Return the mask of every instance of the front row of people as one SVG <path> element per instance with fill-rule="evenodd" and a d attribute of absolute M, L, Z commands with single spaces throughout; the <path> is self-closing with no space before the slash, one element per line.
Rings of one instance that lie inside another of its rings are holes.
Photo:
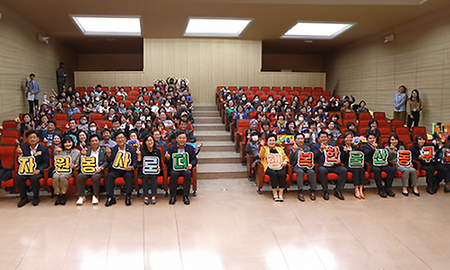
<path fill-rule="evenodd" d="M 167 166 L 170 176 L 170 197 L 169 204 L 173 205 L 176 201 L 176 195 L 179 178 L 183 179 L 183 204 L 190 205 L 189 196 L 193 168 L 197 165 L 197 160 L 194 147 L 186 143 L 188 138 L 184 132 L 177 133 L 176 142 L 168 148 L 167 152 L 163 155 L 158 147 L 156 142 L 152 135 L 148 135 L 144 138 L 142 146 L 135 147 L 128 144 L 124 132 L 118 131 L 116 135 L 117 146 L 111 147 L 100 147 L 100 138 L 96 133 L 90 137 L 90 148 L 78 150 L 74 148 L 74 142 L 71 136 L 64 137 L 60 147 L 55 147 L 54 154 L 54 165 L 49 173 L 56 197 L 55 205 L 66 205 L 65 195 L 69 186 L 69 180 L 76 182 L 79 197 L 76 204 L 81 205 L 86 201 L 85 190 L 86 185 L 92 185 L 93 189 L 92 204 L 99 204 L 101 179 L 105 178 L 105 170 L 108 169 L 105 182 L 107 197 L 105 206 L 110 206 L 116 203 L 114 195 L 114 187 L 117 179 L 123 178 L 126 189 L 126 197 L 125 202 L 127 206 L 131 205 L 131 194 L 133 190 L 134 178 L 134 172 L 139 168 L 139 177 L 142 181 L 142 185 L 144 193 L 144 201 L 146 205 L 156 203 L 157 185 L 157 177 L 162 175 L 163 161 Z M 33 191 L 32 204 L 36 206 L 39 202 L 39 190 L 45 178 L 44 171 L 50 167 L 50 153 L 48 148 L 39 143 L 39 138 L 36 131 L 32 130 L 26 133 L 27 142 L 19 145 L 16 150 L 18 156 L 17 160 L 19 165 L 16 180 L 21 199 L 17 207 L 22 207 L 29 202 L 27 191 L 27 180 Z M 74 171 L 80 169 L 75 180 Z M 151 192 L 151 199 L 147 196 L 150 188 Z"/>
<path fill-rule="evenodd" d="M 377 133 L 369 132 L 367 139 L 367 144 L 362 145 L 361 150 L 353 143 L 354 133 L 350 131 L 345 132 L 343 136 L 344 140 L 342 145 L 336 146 L 329 143 L 329 137 L 327 132 L 323 131 L 318 134 L 318 142 L 308 147 L 305 143 L 305 136 L 301 133 L 295 134 L 293 146 L 289 148 L 289 158 L 285 153 L 284 149 L 277 143 L 277 136 L 273 134 L 268 135 L 266 142 L 260 141 L 259 158 L 265 174 L 269 176 L 275 201 L 283 202 L 283 193 L 286 187 L 286 165 L 291 164 L 293 175 L 295 174 L 298 187 L 298 197 L 299 201 L 305 201 L 303 193 L 303 181 L 307 179 L 311 187 L 310 194 L 311 201 L 316 199 L 317 183 L 316 174 L 323 190 L 323 198 L 329 201 L 328 180 L 334 180 L 336 185 L 334 196 L 341 200 L 345 200 L 342 191 L 349 176 L 352 177 L 355 190 L 355 197 L 359 199 L 365 199 L 364 186 L 369 175 L 375 180 L 379 196 L 384 198 L 396 196 L 391 188 L 397 171 L 401 173 L 402 181 L 402 195 L 409 196 L 408 186 L 412 186 L 412 193 L 416 196 L 420 196 L 417 184 L 417 180 L 420 175 L 419 169 L 426 171 L 427 192 L 432 195 L 438 191 L 441 181 L 445 179 L 445 184 L 444 192 L 450 192 L 450 152 L 449 137 L 446 145 L 444 140 L 439 140 L 435 146 L 427 146 L 425 136 L 417 135 L 410 150 L 405 150 L 396 134 L 390 134 L 388 145 L 383 148 L 378 143 Z M 329 173 L 335 174 L 335 179 L 329 177 Z"/>

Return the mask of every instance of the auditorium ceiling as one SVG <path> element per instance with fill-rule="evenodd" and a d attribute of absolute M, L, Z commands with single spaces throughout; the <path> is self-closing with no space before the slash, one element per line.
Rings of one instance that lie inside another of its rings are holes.
<path fill-rule="evenodd" d="M 263 53 L 308 54 L 322 54 L 330 52 L 342 46 L 393 28 L 414 19 L 443 8 L 450 8 L 450 1 L 446 0 L 285 0 L 136 0 L 37 0 L 33 1 L 23 0 L 1 0 L 3 4 L 43 30 L 43 34 L 57 40 L 78 53 L 142 53 L 142 38 L 182 38 L 189 17 L 253 18 L 252 22 L 238 38 L 248 40 L 263 40 Z M 99 15 L 140 15 L 142 19 L 142 37 L 122 37 L 84 36 L 70 18 L 68 14 Z M 355 26 L 332 40 L 316 40 L 312 43 L 306 43 L 300 39 L 280 39 L 281 35 L 300 20 L 309 21 L 357 22 Z"/>

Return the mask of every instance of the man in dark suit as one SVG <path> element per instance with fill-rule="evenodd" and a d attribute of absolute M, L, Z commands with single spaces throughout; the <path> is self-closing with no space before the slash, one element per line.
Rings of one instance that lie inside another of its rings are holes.
<path fill-rule="evenodd" d="M 19 168 L 18 175 L 16 178 L 16 182 L 20 195 L 21 199 L 17 207 L 22 207 L 29 202 L 27 194 L 27 188 L 26 181 L 30 180 L 33 192 L 33 198 L 32 203 L 35 207 L 40 203 L 39 194 L 40 184 L 39 180 L 44 177 L 44 170 L 50 166 L 50 154 L 48 148 L 38 143 L 39 139 L 37 132 L 33 130 L 26 132 L 26 136 L 29 141 L 21 144 L 16 150 L 18 156 Z M 28 157 L 35 157 L 33 158 L 27 158 Z"/>
<path fill-rule="evenodd" d="M 104 170 L 108 168 L 107 155 L 105 148 L 100 147 L 100 140 L 99 135 L 95 134 L 90 137 L 90 142 L 91 148 L 81 150 L 82 160 L 84 156 L 85 157 L 95 157 L 95 169 L 92 173 L 80 171 L 76 180 L 77 184 L 79 198 L 76 203 L 78 205 L 82 205 L 85 201 L 85 183 L 88 178 L 91 178 L 94 192 L 92 199 L 92 204 L 98 204 L 99 200 L 100 181 L 104 176 Z M 83 161 L 81 166 L 83 171 Z"/>
<path fill-rule="evenodd" d="M 170 199 L 169 204 L 173 205 L 176 201 L 176 194 L 178 183 L 178 178 L 183 176 L 183 198 L 184 204 L 189 205 L 190 203 L 188 196 L 190 191 L 191 180 L 192 174 L 192 170 L 197 164 L 197 159 L 194 148 L 190 145 L 186 145 L 187 137 L 185 131 L 181 131 L 177 134 L 176 141 L 177 143 L 169 147 L 165 157 L 168 165 L 168 169 L 171 170 L 170 175 Z M 187 160 L 185 154 L 187 152 Z"/>
<path fill-rule="evenodd" d="M 126 187 L 126 197 L 125 204 L 130 207 L 131 201 L 130 197 L 133 189 L 134 171 L 138 167 L 136 151 L 134 147 L 126 144 L 126 137 L 124 131 L 120 131 L 116 133 L 116 141 L 118 145 L 112 148 L 106 147 L 106 151 L 108 159 L 109 167 L 109 171 L 106 178 L 106 187 L 108 199 L 104 205 L 108 207 L 116 203 L 114 196 L 114 190 L 115 180 L 119 177 L 123 177 L 125 181 Z"/>
<path fill-rule="evenodd" d="M 135 128 L 130 131 L 136 131 L 139 139 L 142 139 L 150 135 L 150 134 L 147 129 L 143 126 L 143 124 L 142 120 L 139 119 L 135 121 L 135 125 L 134 123 Z"/>
<path fill-rule="evenodd" d="M 325 159 L 325 149 L 328 145 L 328 133 L 324 131 L 321 131 L 318 138 L 320 143 L 316 143 L 311 146 L 311 149 L 314 154 L 315 161 L 319 167 L 318 170 L 318 177 L 324 191 L 323 198 L 327 201 L 329 198 L 327 177 L 328 173 L 333 173 L 338 174 L 338 177 L 336 185 L 336 190 L 334 196 L 341 200 L 345 199 L 341 192 L 343 190 L 345 183 L 347 179 L 347 169 L 341 166 L 339 161 L 334 165 L 330 166 L 326 166 Z"/>

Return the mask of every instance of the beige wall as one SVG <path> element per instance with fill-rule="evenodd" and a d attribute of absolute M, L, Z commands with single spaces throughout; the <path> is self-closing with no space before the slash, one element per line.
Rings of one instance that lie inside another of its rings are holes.
<path fill-rule="evenodd" d="M 290 70 L 298 72 L 322 72 L 324 71 L 323 67 L 324 55 L 312 54 L 262 54 L 262 70 Z"/>
<path fill-rule="evenodd" d="M 91 86 L 98 83 L 107 86 L 116 86 L 125 85 L 130 86 L 151 85 L 156 78 L 165 78 L 169 76 L 186 77 L 191 81 L 190 89 L 196 105 L 214 105 L 214 94 L 218 85 L 224 85 L 249 86 L 253 85 L 278 86 L 302 86 L 325 87 L 325 73 L 297 73 L 261 72 L 261 42 L 225 39 L 144 39 L 144 71 L 140 72 L 75 72 L 75 82 L 77 86 Z"/>
<path fill-rule="evenodd" d="M 333 54 L 326 57 L 327 85 L 328 92 L 335 90 L 338 95 L 353 94 L 357 100 L 366 99 L 369 108 L 375 111 L 385 111 L 388 117 L 393 117 L 393 99 L 399 85 L 404 84 L 409 88 L 408 95 L 415 88 L 419 89 L 424 108 L 419 125 L 424 125 L 431 131 L 431 123 L 441 121 L 445 123 L 450 123 L 450 106 L 446 103 L 450 96 L 450 10 L 436 12 L 427 16 L 397 27 L 381 34 L 356 43 L 346 47 Z M 395 42 L 384 43 L 384 36 L 395 33 Z"/>
<path fill-rule="evenodd" d="M 2 16 L 0 20 L 0 121 L 15 119 L 21 113 L 28 111 L 28 104 L 25 99 L 23 86 L 25 81 L 25 77 L 32 73 L 36 73 L 36 81 L 40 83 L 42 91 L 50 91 L 51 88 L 57 88 L 55 73 L 60 61 L 66 62 L 66 71 L 69 75 L 67 82 L 73 85 L 73 76 L 71 72 L 77 65 L 77 59 L 76 54 L 62 46 L 61 44 L 54 40 L 50 39 L 48 44 L 37 42 L 37 35 L 44 33 L 42 31 L 12 11 L 0 4 L 0 12 Z M 39 95 L 42 101 L 43 93 Z"/>
<path fill-rule="evenodd" d="M 78 70 L 87 71 L 139 71 L 143 70 L 143 54 L 78 54 Z"/>

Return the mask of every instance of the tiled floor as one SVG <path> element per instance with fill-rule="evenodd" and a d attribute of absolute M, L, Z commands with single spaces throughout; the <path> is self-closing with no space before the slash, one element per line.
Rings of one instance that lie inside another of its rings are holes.
<path fill-rule="evenodd" d="M 40 205 L 35 208 L 29 204 L 21 209 L 17 208 L 18 197 L 0 196 L 0 269 L 208 269 L 397 269 L 449 269 L 450 221 L 450 194 L 438 193 L 430 197 L 421 186 L 421 197 L 403 197 L 397 188 L 395 198 L 381 199 L 372 188 L 366 191 L 366 200 L 358 200 L 353 197 L 351 190 L 345 190 L 346 201 L 340 201 L 332 196 L 328 202 L 319 197 L 316 201 L 298 202 L 295 191 L 286 194 L 284 203 L 273 202 L 269 191 L 258 196 L 254 183 L 242 180 L 208 180 L 199 182 L 198 198 L 191 198 L 191 206 L 185 206 L 179 197 L 176 206 L 168 206 L 168 198 L 160 196 L 156 205 L 144 206 L 141 198 L 133 197 L 133 205 L 126 208 L 122 196 L 117 205 L 107 208 L 102 204 L 95 207 L 88 203 L 80 207 L 75 206 L 75 197 L 71 197 L 67 206 L 53 206 L 53 199 L 44 196 Z"/>

